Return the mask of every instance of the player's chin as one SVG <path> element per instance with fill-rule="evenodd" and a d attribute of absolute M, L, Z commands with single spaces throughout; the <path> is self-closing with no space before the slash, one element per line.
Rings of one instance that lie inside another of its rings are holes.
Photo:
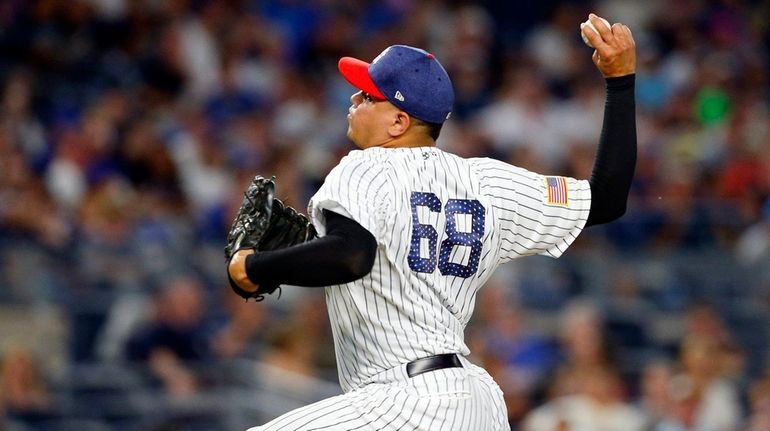
<path fill-rule="evenodd" d="M 362 149 L 366 147 L 362 146 L 362 142 L 359 135 L 356 134 L 354 129 L 350 127 L 349 126 L 347 133 L 347 137 L 351 143 L 352 143 L 357 147 Z"/>

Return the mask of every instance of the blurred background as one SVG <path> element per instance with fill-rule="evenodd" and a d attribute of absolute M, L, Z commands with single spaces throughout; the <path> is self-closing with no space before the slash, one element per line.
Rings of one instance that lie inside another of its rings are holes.
<path fill-rule="evenodd" d="M 579 25 L 590 11 L 631 26 L 638 49 L 637 96 L 639 159 L 626 216 L 610 225 L 588 228 L 561 260 L 530 257 L 501 267 L 482 292 L 466 336 L 474 361 L 488 368 L 505 392 L 513 431 L 615 430 L 694 431 L 770 430 L 770 85 L 770 2 L 742 0 L 488 1 L 338 0 L 0 0 L 0 430 L 227 430 L 251 427 L 291 409 L 340 392 L 322 290 L 284 287 L 282 298 L 247 304 L 231 293 L 224 274 L 223 239 L 252 175 L 277 175 L 280 197 L 302 209 L 333 165 L 353 147 L 345 140 L 347 106 L 353 90 L 335 72 L 338 58 L 347 54 L 370 60 L 391 43 L 421 46 L 437 55 L 453 77 L 457 106 L 440 137 L 438 146 L 461 155 L 495 157 L 538 172 L 588 178 L 602 122 L 604 83 L 579 35 Z"/>

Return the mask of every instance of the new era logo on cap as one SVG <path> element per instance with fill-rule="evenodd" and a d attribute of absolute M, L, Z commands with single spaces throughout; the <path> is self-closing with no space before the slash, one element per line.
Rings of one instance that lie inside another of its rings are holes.
<path fill-rule="evenodd" d="M 430 123 L 442 123 L 449 117 L 454 103 L 454 93 L 450 79 L 444 68 L 433 55 L 421 49 L 403 45 L 394 45 L 385 49 L 371 64 L 351 57 L 345 57 L 340 60 L 338 66 L 341 74 L 354 86 L 375 97 L 388 101 L 414 117 Z"/>

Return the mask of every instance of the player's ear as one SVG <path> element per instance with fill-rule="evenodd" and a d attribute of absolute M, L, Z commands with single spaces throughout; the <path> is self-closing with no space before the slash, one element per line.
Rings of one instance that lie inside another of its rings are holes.
<path fill-rule="evenodd" d="M 406 112 L 398 110 L 394 112 L 391 123 L 388 130 L 389 134 L 393 137 L 401 136 L 406 132 L 409 127 L 411 123 L 411 118 Z"/>

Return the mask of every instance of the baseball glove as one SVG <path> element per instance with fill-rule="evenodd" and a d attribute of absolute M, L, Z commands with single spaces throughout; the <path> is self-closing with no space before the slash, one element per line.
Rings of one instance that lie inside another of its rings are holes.
<path fill-rule="evenodd" d="M 307 217 L 289 206 L 285 206 L 280 199 L 275 198 L 275 178 L 268 179 L 258 175 L 253 179 L 244 193 L 244 198 L 228 233 L 224 251 L 228 264 L 234 253 L 242 249 L 253 249 L 258 252 L 280 249 L 302 243 L 317 237 L 316 230 Z M 260 285 L 258 290 L 254 292 L 247 292 L 241 288 L 228 276 L 230 284 L 235 293 L 246 299 L 253 298 L 257 301 L 263 300 L 266 294 L 271 294 L 280 286 L 276 284 Z"/>

